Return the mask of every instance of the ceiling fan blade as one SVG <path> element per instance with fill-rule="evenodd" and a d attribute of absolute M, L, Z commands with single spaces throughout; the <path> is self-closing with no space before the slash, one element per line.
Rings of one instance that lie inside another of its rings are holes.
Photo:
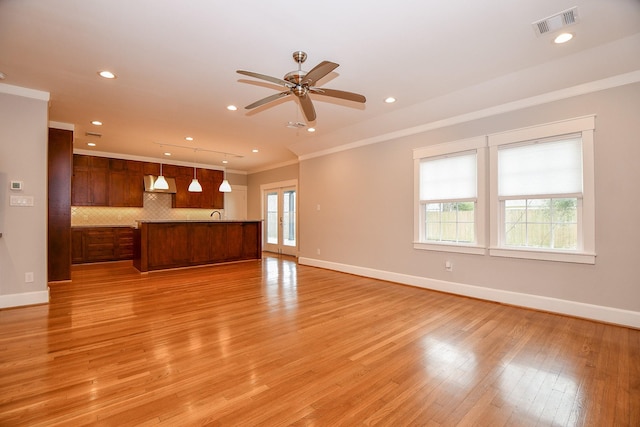
<path fill-rule="evenodd" d="M 315 94 L 333 97 L 363 103 L 367 102 L 365 96 L 355 93 L 333 89 L 329 89 L 313 87 L 308 90 Z"/>
<path fill-rule="evenodd" d="M 310 98 L 308 95 L 304 95 L 299 97 L 303 112 L 308 122 L 312 122 L 315 121 L 316 117 L 316 113 L 314 107 Z"/>
<path fill-rule="evenodd" d="M 317 65 L 311 70 L 307 73 L 301 83 L 304 85 L 312 86 L 315 82 L 328 74 L 340 65 L 329 61 L 323 61 Z"/>
<path fill-rule="evenodd" d="M 281 92 L 264 98 L 253 103 L 245 107 L 245 109 L 252 109 L 276 100 L 291 93 L 290 91 L 284 91 L 286 92 Z"/>
<path fill-rule="evenodd" d="M 261 74 L 248 71 L 240 70 L 235 71 L 240 74 L 268 81 L 276 84 L 281 85 L 288 87 L 292 87 L 291 83 L 279 78 L 274 77 Z"/>

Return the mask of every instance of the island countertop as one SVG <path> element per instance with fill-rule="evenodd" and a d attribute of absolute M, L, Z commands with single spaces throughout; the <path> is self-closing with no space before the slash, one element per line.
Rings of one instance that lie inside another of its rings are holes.
<path fill-rule="evenodd" d="M 176 219 L 171 219 L 169 220 L 136 220 L 136 224 L 147 223 L 244 223 L 259 222 L 263 222 L 263 220 L 238 220 L 216 219 L 188 219 L 184 220 Z"/>
<path fill-rule="evenodd" d="M 140 272 L 172 268 L 255 259 L 261 259 L 262 249 L 262 220 L 140 220 L 137 227 L 134 231 L 134 253 L 133 264 Z"/>

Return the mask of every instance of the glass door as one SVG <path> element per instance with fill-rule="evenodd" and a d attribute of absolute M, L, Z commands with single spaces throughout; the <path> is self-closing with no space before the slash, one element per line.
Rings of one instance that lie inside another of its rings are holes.
<path fill-rule="evenodd" d="M 266 251 L 290 255 L 297 256 L 297 194 L 295 185 L 286 187 L 279 187 L 263 189 L 264 204 L 264 250 Z"/>

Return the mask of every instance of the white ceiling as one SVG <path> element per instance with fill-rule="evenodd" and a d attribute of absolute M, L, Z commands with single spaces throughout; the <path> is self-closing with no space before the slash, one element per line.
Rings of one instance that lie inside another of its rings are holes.
<path fill-rule="evenodd" d="M 0 69 L 6 76 L 2 83 L 51 92 L 50 120 L 75 124 L 74 148 L 88 150 L 87 141 L 98 142 L 91 150 L 133 157 L 163 158 L 163 152 L 170 151 L 172 161 L 222 166 L 224 156 L 209 151 L 218 151 L 242 156 L 227 155 L 229 170 L 250 172 L 294 161 L 300 156 L 374 138 L 382 135 L 565 88 L 640 70 L 640 0 L 491 0 L 398 0 L 377 3 L 370 0 L 324 0 L 320 2 L 273 0 L 183 0 L 0 0 Z M 281 78 L 297 67 L 291 54 L 298 49 L 307 52 L 306 71 L 325 59 L 341 65 L 317 85 L 360 93 L 368 97 L 365 105 L 312 95 L 317 113 L 316 133 L 285 127 L 288 121 L 305 121 L 295 97 L 288 97 L 251 111 L 242 107 L 279 91 L 283 88 L 235 73 L 238 68 Z M 576 38 L 564 45 L 552 44 L 553 33 L 538 37 L 531 23 L 577 5 L 580 22 L 567 28 Z M 119 78 L 110 81 L 99 78 L 96 71 L 105 69 L 115 72 Z M 399 99 L 395 104 L 384 104 L 387 95 Z M 238 112 L 227 111 L 228 104 L 238 105 Z M 96 119 L 105 123 L 99 128 L 89 123 Z M 102 137 L 86 136 L 86 132 L 100 132 Z M 184 136 L 194 136 L 194 142 L 185 141 Z"/>

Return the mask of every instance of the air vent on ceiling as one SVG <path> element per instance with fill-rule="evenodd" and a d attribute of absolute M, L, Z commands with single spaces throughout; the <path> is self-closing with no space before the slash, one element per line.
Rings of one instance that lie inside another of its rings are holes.
<path fill-rule="evenodd" d="M 88 136 L 93 136 L 98 137 L 98 138 L 102 136 L 102 134 L 100 133 L 94 132 L 90 132 L 89 131 L 85 132 L 85 135 Z"/>
<path fill-rule="evenodd" d="M 558 30 L 561 28 L 578 23 L 579 19 L 577 7 L 573 7 L 541 20 L 537 21 L 532 24 L 535 32 L 539 36 Z"/>
<path fill-rule="evenodd" d="M 306 124 L 301 122 L 293 122 L 289 121 L 286 126 L 286 127 L 291 128 L 301 128 L 306 126 Z"/>

